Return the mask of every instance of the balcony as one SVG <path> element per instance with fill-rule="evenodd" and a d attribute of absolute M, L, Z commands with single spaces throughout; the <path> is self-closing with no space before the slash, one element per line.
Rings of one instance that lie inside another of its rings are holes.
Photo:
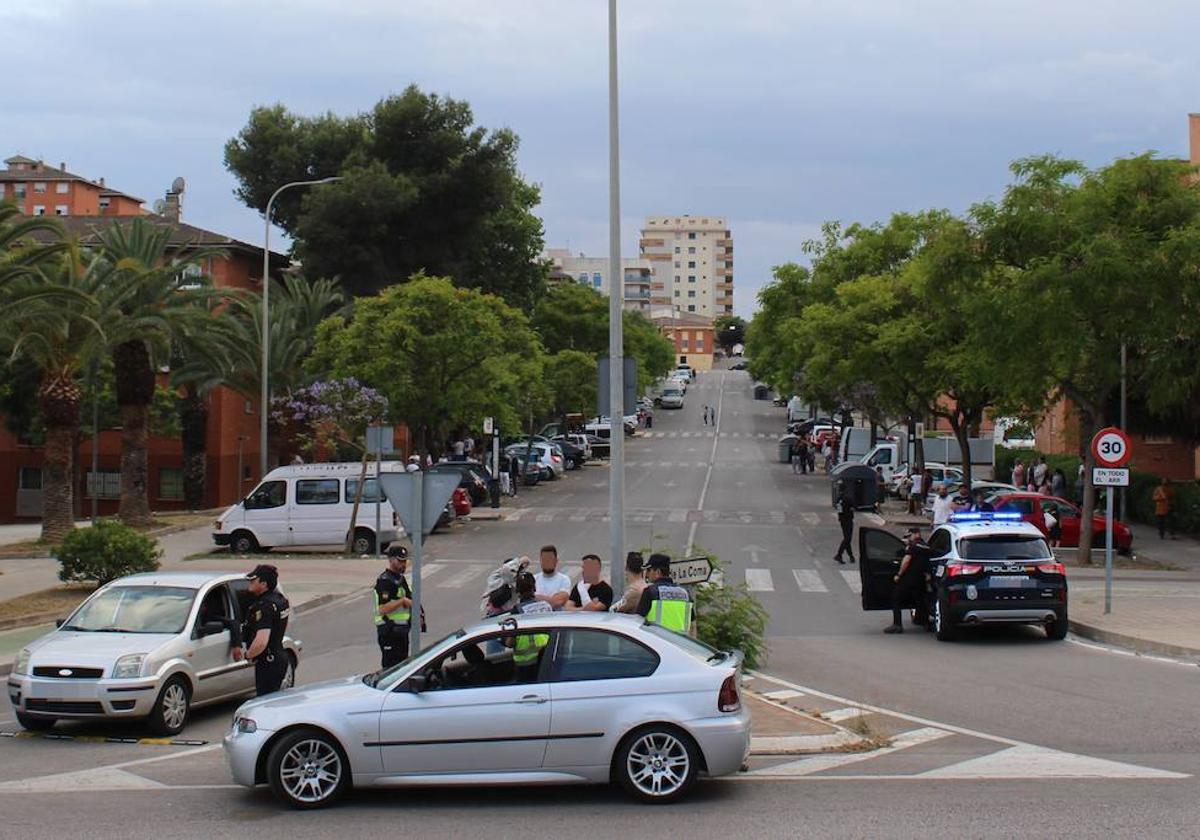
<path fill-rule="evenodd" d="M 644 238 L 638 241 L 640 248 L 655 247 L 663 247 L 666 243 L 664 238 Z"/>
<path fill-rule="evenodd" d="M 719 247 L 724 247 L 728 248 L 730 252 L 732 251 L 733 241 L 731 238 L 717 239 L 715 245 Z"/>

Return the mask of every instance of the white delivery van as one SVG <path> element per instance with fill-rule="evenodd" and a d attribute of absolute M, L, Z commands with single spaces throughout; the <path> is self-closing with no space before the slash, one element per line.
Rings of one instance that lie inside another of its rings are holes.
<path fill-rule="evenodd" d="M 272 471 L 241 501 L 227 509 L 214 524 L 213 539 L 218 546 L 227 546 L 237 553 L 291 546 L 341 546 L 350 527 L 354 501 L 362 468 L 361 463 L 315 463 L 280 467 Z M 384 546 L 397 539 L 398 518 L 385 496 L 380 495 L 379 534 L 375 528 L 376 481 L 371 475 L 375 468 L 369 465 L 354 532 L 353 549 L 356 554 L 369 554 L 375 551 L 376 539 Z M 385 462 L 381 464 L 384 472 L 403 472 L 402 462 Z"/>

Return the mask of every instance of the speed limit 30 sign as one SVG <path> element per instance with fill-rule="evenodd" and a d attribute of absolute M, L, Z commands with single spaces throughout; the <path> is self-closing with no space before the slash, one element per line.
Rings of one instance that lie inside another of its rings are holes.
<path fill-rule="evenodd" d="M 1126 433 L 1119 428 L 1109 427 L 1100 430 L 1093 438 L 1091 444 L 1091 449 L 1097 465 L 1101 467 L 1119 468 L 1124 466 L 1128 463 L 1131 453 L 1130 439 Z"/>

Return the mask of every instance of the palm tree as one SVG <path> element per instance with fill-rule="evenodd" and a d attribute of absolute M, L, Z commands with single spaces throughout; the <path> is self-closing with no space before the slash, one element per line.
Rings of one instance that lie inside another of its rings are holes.
<path fill-rule="evenodd" d="M 52 297 L 60 293 L 37 281 L 37 268 L 66 247 L 60 240 L 61 228 L 51 217 L 25 217 L 12 202 L 0 202 L 0 324 L 11 327 L 4 317 L 5 313 L 12 308 L 40 297 Z M 39 235 L 52 241 L 39 242 Z"/>
<path fill-rule="evenodd" d="M 128 225 L 114 225 L 101 233 L 99 251 L 112 266 L 112 283 L 104 290 L 102 305 L 112 316 L 108 338 L 114 364 L 115 386 L 122 424 L 121 481 L 119 516 L 128 525 L 147 525 L 152 522 L 148 496 L 148 410 L 154 396 L 157 370 L 169 361 L 173 338 L 185 329 L 201 330 L 209 318 L 209 310 L 200 304 L 213 294 L 204 278 L 190 270 L 222 252 L 215 248 L 188 249 L 185 257 L 170 245 L 172 229 L 138 217 Z"/>
<path fill-rule="evenodd" d="M 43 263 L 35 277 L 26 278 L 26 300 L 5 317 L 6 335 L 11 337 L 8 364 L 30 365 L 39 373 L 38 405 L 45 427 L 42 540 L 57 543 L 73 528 L 74 512 L 73 485 L 74 444 L 79 432 L 82 395 L 79 385 L 81 371 L 104 351 L 105 335 L 96 292 L 105 285 L 111 267 L 95 256 L 87 257 L 72 245 L 50 263 Z"/>

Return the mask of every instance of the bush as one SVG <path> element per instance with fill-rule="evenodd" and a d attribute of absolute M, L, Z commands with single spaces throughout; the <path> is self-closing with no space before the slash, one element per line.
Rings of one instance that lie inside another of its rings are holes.
<path fill-rule="evenodd" d="M 744 584 L 730 587 L 727 583 L 723 586 L 703 585 L 695 587 L 697 636 L 700 640 L 719 650 L 740 650 L 744 655 L 746 668 L 755 669 L 766 662 L 766 645 L 765 640 L 768 612 Z M 709 556 L 715 570 L 722 568 L 718 558 Z"/>
<path fill-rule="evenodd" d="M 75 529 L 65 537 L 55 554 L 61 565 L 59 579 L 65 582 L 79 582 L 94 581 L 100 586 L 125 575 L 158 570 L 162 553 L 155 540 L 115 521 L 101 520 L 91 527 Z"/>

